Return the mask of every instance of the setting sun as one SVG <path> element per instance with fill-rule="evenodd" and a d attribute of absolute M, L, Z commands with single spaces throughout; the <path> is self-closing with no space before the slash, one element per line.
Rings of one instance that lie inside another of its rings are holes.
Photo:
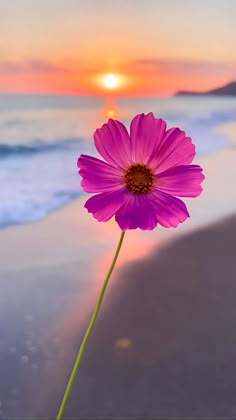
<path fill-rule="evenodd" d="M 123 88 L 127 83 L 127 77 L 117 73 L 107 73 L 96 76 L 96 77 L 94 81 L 100 88 L 111 91 L 119 90 Z"/>
<path fill-rule="evenodd" d="M 111 73 L 107 74 L 104 78 L 104 86 L 109 89 L 113 89 L 116 88 L 119 84 L 119 78 L 114 74 Z"/>

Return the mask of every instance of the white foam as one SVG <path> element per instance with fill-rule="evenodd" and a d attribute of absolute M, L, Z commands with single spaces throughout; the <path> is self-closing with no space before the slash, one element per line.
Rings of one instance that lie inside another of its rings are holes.
<path fill-rule="evenodd" d="M 0 192 L 0 227 L 5 227 L 17 224 L 28 223 L 42 219 L 48 214 L 60 208 L 83 193 L 80 184 L 80 179 L 77 172 L 77 159 L 80 153 L 79 147 L 74 141 L 74 146 L 67 149 L 60 149 L 48 152 L 40 153 L 29 155 L 17 155 L 8 159 L 1 160 L 0 173 L 0 183 L 1 187 Z"/>

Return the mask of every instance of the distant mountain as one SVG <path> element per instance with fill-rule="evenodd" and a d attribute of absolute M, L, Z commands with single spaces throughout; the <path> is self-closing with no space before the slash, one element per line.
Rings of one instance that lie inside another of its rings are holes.
<path fill-rule="evenodd" d="M 203 92 L 189 91 L 180 91 L 176 92 L 175 96 L 182 95 L 212 95 L 231 96 L 236 96 L 236 81 L 234 81 L 222 87 L 208 91 Z"/>

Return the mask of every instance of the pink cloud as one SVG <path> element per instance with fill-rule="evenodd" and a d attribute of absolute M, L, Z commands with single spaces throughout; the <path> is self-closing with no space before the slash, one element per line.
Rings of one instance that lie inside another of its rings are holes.
<path fill-rule="evenodd" d="M 174 75 L 187 74 L 195 76 L 199 76 L 208 74 L 213 77 L 224 76 L 230 79 L 234 79 L 236 75 L 236 63 L 203 62 L 179 61 L 172 61 L 153 59 L 136 59 L 131 64 L 136 66 L 141 71 L 145 71 L 150 74 L 161 73 L 165 72 L 169 74 L 169 73 L 173 73 Z"/>
<path fill-rule="evenodd" d="M 33 74 L 44 73 L 48 74 L 49 73 L 68 73 L 69 71 L 68 69 L 50 62 L 46 60 L 36 59 L 32 59 L 34 60 L 20 61 L 22 62 L 4 61 L 0 62 L 0 73 L 10 75 L 10 74 L 15 75 L 28 73 Z"/>

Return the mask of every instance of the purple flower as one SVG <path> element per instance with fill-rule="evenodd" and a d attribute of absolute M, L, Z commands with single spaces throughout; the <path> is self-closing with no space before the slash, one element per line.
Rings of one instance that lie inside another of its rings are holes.
<path fill-rule="evenodd" d="M 190 137 L 186 137 L 185 132 L 177 128 L 166 129 L 166 122 L 161 119 L 156 119 L 152 113 L 138 115 L 131 121 L 130 134 L 122 123 L 111 119 L 93 134 L 97 150 L 105 161 L 82 154 L 78 160 L 79 173 L 83 179 L 81 184 L 85 192 L 97 194 L 87 200 L 85 207 L 99 221 L 107 221 L 114 216 L 122 231 L 139 228 L 143 230 L 152 230 L 159 224 L 165 227 L 176 227 L 188 218 L 189 214 L 184 202 L 176 197 L 197 197 L 202 192 L 201 182 L 205 179 L 201 167 L 197 165 L 190 165 L 195 155 L 195 148 Z"/>

